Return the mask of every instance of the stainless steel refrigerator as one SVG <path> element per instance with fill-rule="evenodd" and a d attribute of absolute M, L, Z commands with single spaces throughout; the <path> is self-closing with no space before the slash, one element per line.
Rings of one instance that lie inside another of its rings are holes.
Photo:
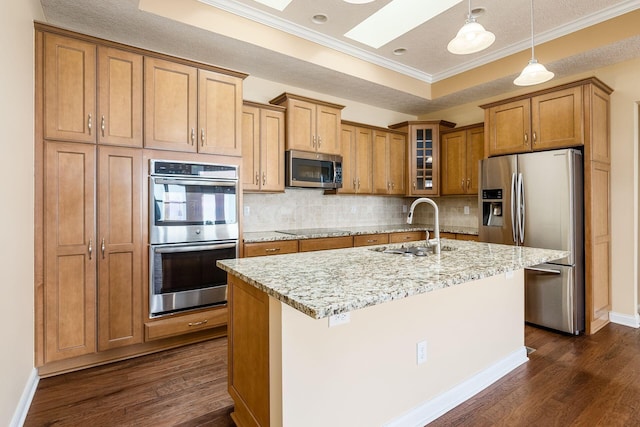
<path fill-rule="evenodd" d="M 479 211 L 481 215 L 479 229 L 480 241 L 570 251 L 569 256 L 544 264 L 531 267 L 525 270 L 525 320 L 530 323 L 572 334 L 578 334 L 584 330 L 584 270 L 583 163 L 581 151 L 576 149 L 557 150 L 495 157 L 482 160 L 479 173 Z"/>

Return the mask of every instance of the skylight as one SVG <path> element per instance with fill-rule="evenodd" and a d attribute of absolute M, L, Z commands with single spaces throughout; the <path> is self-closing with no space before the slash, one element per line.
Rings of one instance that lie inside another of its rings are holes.
<path fill-rule="evenodd" d="M 393 0 L 346 33 L 346 37 L 374 48 L 378 48 L 384 45 L 411 30 L 461 2 L 463 0 Z"/>

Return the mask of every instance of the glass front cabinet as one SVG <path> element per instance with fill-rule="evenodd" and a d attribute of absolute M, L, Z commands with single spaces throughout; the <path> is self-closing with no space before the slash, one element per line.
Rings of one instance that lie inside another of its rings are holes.
<path fill-rule="evenodd" d="M 455 127 L 455 123 L 440 120 L 438 121 L 409 121 L 388 126 L 392 129 L 399 130 L 407 133 L 409 148 L 407 161 L 408 169 L 407 196 L 421 196 L 426 195 L 435 196 L 439 195 L 440 131 Z"/>

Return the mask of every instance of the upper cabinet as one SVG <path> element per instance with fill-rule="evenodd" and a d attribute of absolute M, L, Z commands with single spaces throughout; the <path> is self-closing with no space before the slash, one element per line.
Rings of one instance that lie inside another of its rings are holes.
<path fill-rule="evenodd" d="M 371 194 L 373 190 L 372 159 L 372 129 L 355 124 L 343 122 L 342 126 L 341 147 L 343 187 L 337 190 L 339 194 Z"/>
<path fill-rule="evenodd" d="M 242 99 L 242 79 L 191 66 L 161 59 L 146 57 L 145 65 L 145 147 L 152 148 L 235 156 L 241 155 Z"/>
<path fill-rule="evenodd" d="M 94 44 L 55 34 L 44 33 L 44 138 L 53 140 L 96 143 L 142 147 L 142 56 L 128 51 L 102 46 L 98 47 Z"/>
<path fill-rule="evenodd" d="M 284 93 L 270 101 L 270 103 L 286 107 L 286 150 L 293 149 L 328 154 L 339 155 L 341 151 L 341 110 L 345 107 L 339 105 L 287 93 Z"/>
<path fill-rule="evenodd" d="M 441 195 L 472 195 L 478 193 L 478 164 L 484 153 L 484 127 L 482 123 L 461 128 L 454 131 L 443 132 L 441 140 Z"/>
<path fill-rule="evenodd" d="M 406 140 L 404 134 L 393 132 L 386 132 L 375 130 L 373 137 L 373 184 L 374 194 L 404 195 L 406 182 L 405 173 Z"/>
<path fill-rule="evenodd" d="M 408 138 L 407 169 L 408 175 L 406 181 L 406 196 L 420 196 L 427 195 L 436 196 L 439 192 L 439 151 L 440 131 L 455 127 L 454 123 L 443 121 L 411 121 L 396 124 L 388 127 L 406 133 Z"/>
<path fill-rule="evenodd" d="M 515 98 L 507 102 L 495 103 L 481 106 L 485 109 L 486 141 L 486 155 L 491 156 L 584 145 L 584 128 L 583 121 L 584 113 L 583 90 L 581 85 L 557 88 L 532 95 Z"/>
<path fill-rule="evenodd" d="M 243 106 L 242 135 L 243 144 L 242 149 L 242 175 L 243 191 L 280 192 L 284 191 L 284 156 L 285 134 L 285 115 L 284 108 L 272 105 L 268 105 L 245 101 Z"/>

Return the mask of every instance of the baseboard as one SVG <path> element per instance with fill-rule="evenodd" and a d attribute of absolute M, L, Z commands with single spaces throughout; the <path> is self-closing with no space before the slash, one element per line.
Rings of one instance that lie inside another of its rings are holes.
<path fill-rule="evenodd" d="M 519 366 L 528 361 L 526 348 L 522 347 L 516 351 L 486 369 L 445 393 L 431 400 L 427 401 L 398 418 L 386 424 L 385 427 L 405 427 L 410 426 L 421 427 L 434 420 L 486 388 Z"/>
<path fill-rule="evenodd" d="M 622 313 L 609 312 L 609 320 L 614 323 L 630 327 L 636 328 L 640 328 L 640 315 L 637 313 L 633 315 L 621 314 Z"/>
<path fill-rule="evenodd" d="M 22 427 L 26 419 L 31 403 L 36 391 L 39 382 L 39 378 L 37 369 L 33 368 L 24 389 L 12 419 L 9 425 L 11 427 Z"/>

